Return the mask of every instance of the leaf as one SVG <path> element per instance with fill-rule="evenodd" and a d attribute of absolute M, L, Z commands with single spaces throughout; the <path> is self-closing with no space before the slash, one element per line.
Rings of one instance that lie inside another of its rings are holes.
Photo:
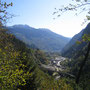
<path fill-rule="evenodd" d="M 79 41 L 76 41 L 77 44 L 81 44 L 83 42 Z"/>
<path fill-rule="evenodd" d="M 88 21 L 89 19 L 90 21 L 90 16 L 86 16 Z"/>

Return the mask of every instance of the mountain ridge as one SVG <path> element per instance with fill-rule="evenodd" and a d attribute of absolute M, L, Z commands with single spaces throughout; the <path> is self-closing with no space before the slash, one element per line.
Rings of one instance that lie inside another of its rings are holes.
<path fill-rule="evenodd" d="M 63 47 L 69 42 L 70 38 L 67 38 L 61 35 L 55 33 L 48 29 L 43 28 L 45 29 L 40 28 L 38 29 L 31 27 L 27 25 L 23 25 L 19 24 L 21 25 L 16 25 L 8 27 L 8 30 L 13 34 L 19 39 L 26 43 L 27 45 L 31 45 L 32 44 L 36 46 L 37 46 L 37 48 L 41 49 L 41 50 L 53 52 L 53 51 L 56 52 L 60 52 Z"/>
<path fill-rule="evenodd" d="M 70 40 L 68 44 L 66 44 L 66 45 L 62 50 L 61 52 L 63 56 L 69 57 L 73 57 L 72 56 L 75 52 L 80 50 L 86 46 L 88 44 L 85 42 L 83 42 L 80 44 L 75 43 L 78 41 L 81 41 L 84 34 L 90 34 L 90 23 L 88 23 L 88 25 L 82 30 L 81 31 L 81 32 L 77 34 Z M 67 46 L 67 47 L 66 48 L 66 46 Z"/>

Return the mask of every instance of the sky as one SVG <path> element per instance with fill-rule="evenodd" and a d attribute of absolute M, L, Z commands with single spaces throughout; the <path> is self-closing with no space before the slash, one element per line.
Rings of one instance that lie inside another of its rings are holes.
<path fill-rule="evenodd" d="M 83 26 L 81 25 L 84 20 L 86 14 L 85 12 L 77 16 L 75 16 L 75 12 L 70 11 L 65 13 L 60 17 L 56 18 L 58 17 L 56 15 L 52 15 L 55 10 L 55 8 L 59 8 L 63 5 L 68 5 L 70 3 L 76 3 L 71 0 L 4 0 L 8 2 L 13 2 L 13 7 L 9 8 L 8 11 L 16 17 L 14 17 L 11 19 L 9 21 L 7 25 L 10 26 L 17 24 L 26 24 L 32 27 L 37 28 L 45 28 L 49 29 L 54 32 L 64 36 L 67 37 L 72 37 L 76 34 L 80 32 L 82 29 L 86 27 L 87 23 L 86 22 Z M 55 18 L 57 19 L 52 19 Z"/>

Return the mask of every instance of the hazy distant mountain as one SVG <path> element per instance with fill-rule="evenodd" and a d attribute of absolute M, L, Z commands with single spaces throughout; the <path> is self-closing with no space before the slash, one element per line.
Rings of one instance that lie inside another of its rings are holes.
<path fill-rule="evenodd" d="M 34 45 L 38 48 L 42 50 L 49 51 L 55 51 L 58 52 L 56 51 L 61 51 L 61 50 L 70 40 L 70 38 L 67 38 L 57 34 L 53 32 L 48 29 L 42 29 L 44 28 L 36 29 L 31 27 L 27 25 L 16 25 L 8 27 L 9 31 L 15 35 L 16 37 L 24 42 L 29 46 L 33 44 Z"/>
<path fill-rule="evenodd" d="M 86 46 L 87 43 L 84 42 L 80 44 L 77 44 L 76 41 L 80 41 L 81 40 L 83 35 L 86 34 L 90 34 L 90 22 L 86 27 L 86 28 L 81 31 L 81 32 L 77 34 L 70 40 L 68 44 L 66 44 L 66 45 L 62 50 L 62 55 L 69 57 L 73 57 L 71 56 L 73 55 L 85 46 Z"/>

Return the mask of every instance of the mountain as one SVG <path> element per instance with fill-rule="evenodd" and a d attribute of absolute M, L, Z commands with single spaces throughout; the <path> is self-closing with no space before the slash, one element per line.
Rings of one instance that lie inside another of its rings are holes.
<path fill-rule="evenodd" d="M 85 47 L 87 43 L 85 42 L 84 42 L 80 44 L 75 43 L 78 41 L 81 41 L 84 34 L 90 34 L 90 22 L 86 27 L 85 29 L 84 29 L 79 33 L 74 36 L 69 42 L 62 50 L 62 55 L 68 57 L 72 57 L 75 53 L 80 51 L 81 49 Z"/>
<path fill-rule="evenodd" d="M 78 78 L 79 84 L 77 85 L 80 85 L 83 89 L 84 90 L 90 90 L 90 85 L 88 84 L 90 81 L 90 53 L 88 54 L 87 54 L 89 51 L 89 47 L 88 49 L 89 45 L 88 47 L 89 43 L 87 42 L 83 42 L 79 44 L 76 43 L 77 40 L 82 41 L 82 37 L 84 36 L 88 37 L 87 36 L 88 34 L 90 39 L 90 22 L 86 27 L 86 28 L 82 30 L 79 34 L 75 35 L 71 40 L 66 46 L 68 46 L 67 48 L 65 47 L 62 52 L 62 56 L 64 56 L 70 58 L 72 58 L 66 62 L 68 63 L 63 64 L 68 67 L 66 68 L 69 68 L 69 73 L 70 73 L 76 77 L 77 78 L 79 74 L 80 76 L 79 80 Z M 77 89 L 75 90 L 80 90 L 78 89 Z M 86 33 L 87 35 L 85 35 Z M 80 74 L 81 72 L 81 76 Z M 89 58 L 86 58 L 87 57 Z"/>
<path fill-rule="evenodd" d="M 45 55 L 45 53 L 40 51 L 41 50 L 36 49 L 32 49 L 27 47 L 26 44 L 19 40 L 13 35 L 7 32 L 8 31 L 4 28 L 1 28 L 0 26 L 0 90 L 68 90 L 73 90 L 77 88 L 75 83 L 74 82 L 73 84 L 74 80 L 63 77 L 57 80 L 53 77 L 55 76 L 49 75 L 49 74 L 47 70 L 46 71 L 41 67 L 39 66 L 42 64 L 48 64 L 48 59 Z M 56 74 L 55 75 L 56 77 Z"/>
<path fill-rule="evenodd" d="M 61 51 L 62 48 L 68 43 L 70 39 L 57 34 L 53 32 L 48 29 L 41 28 L 37 29 L 31 27 L 27 25 L 16 25 L 8 27 L 8 30 L 17 37 L 17 38 L 26 43 L 26 45 L 30 46 L 33 45 L 38 48 L 45 51 L 56 52 Z"/>

